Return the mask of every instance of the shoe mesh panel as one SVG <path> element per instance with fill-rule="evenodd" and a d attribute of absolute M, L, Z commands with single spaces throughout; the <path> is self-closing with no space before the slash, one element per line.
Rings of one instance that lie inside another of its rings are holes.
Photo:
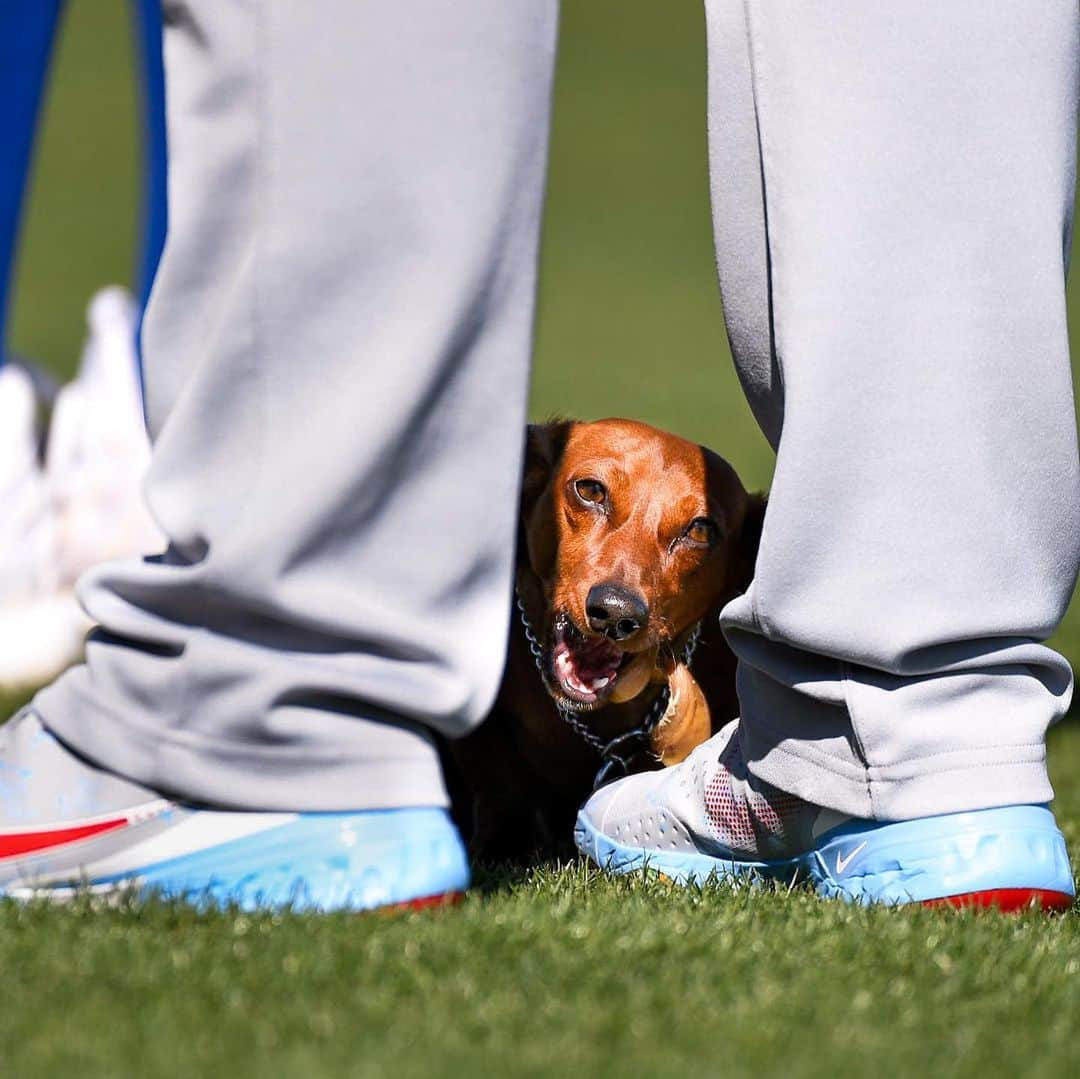
<path fill-rule="evenodd" d="M 736 736 L 729 741 L 711 777 L 704 782 L 705 760 L 698 761 L 696 784 L 703 794 L 705 818 L 713 839 L 736 852 L 762 858 L 779 856 L 798 839 L 798 823 L 805 818 L 809 806 L 803 800 L 764 783 L 750 780 Z"/>

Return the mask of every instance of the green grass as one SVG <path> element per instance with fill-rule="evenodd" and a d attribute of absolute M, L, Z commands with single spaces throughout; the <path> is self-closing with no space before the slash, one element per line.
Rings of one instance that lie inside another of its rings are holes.
<path fill-rule="evenodd" d="M 490 873 L 462 907 L 430 915 L 345 918 L 205 916 L 161 905 L 117 910 L 0 906 L 0 1070 L 3 1076 L 335 1075 L 616 1075 L 1075 1074 L 1080 1066 L 1080 911 L 1056 918 L 959 915 L 948 912 L 855 910 L 799 893 L 673 890 L 660 882 L 613 882 L 568 866 L 516 879 Z M 773 465 L 732 374 L 713 269 L 705 166 L 703 29 L 700 4 L 637 0 L 567 0 L 564 10 L 532 413 L 635 415 L 712 444 L 732 460 L 750 485 L 767 486 Z M 65 375 L 72 370 L 82 334 L 82 308 L 96 286 L 129 278 L 137 188 L 127 33 L 122 0 L 69 6 L 22 261 L 13 332 L 14 345 Z M 1058 813 L 1076 864 L 1080 864 L 1080 723 L 1056 730 L 1050 744 Z M 1080 663 L 1080 606 L 1075 603 L 1055 643 Z M 1080 314 L 1080 288 L 1074 275 L 1069 295 L 1074 327 Z M 19 702 L 0 699 L 0 717 Z"/>
<path fill-rule="evenodd" d="M 608 880 L 577 864 L 514 877 L 489 872 L 461 907 L 427 914 L 316 917 L 195 913 L 182 907 L 154 904 L 112 910 L 86 903 L 62 910 L 0 902 L 0 1034 L 4 1075 L 33 1076 L 442 1076 L 486 1073 L 501 1076 L 866 1075 L 1075 1076 L 1080 1061 L 1080 912 L 1054 917 L 853 908 L 799 891 L 720 887 L 681 891 L 659 880 Z M 1067 777 L 1058 805 L 1075 860 L 1080 856 L 1080 724 L 1054 737 L 1055 773 Z"/>

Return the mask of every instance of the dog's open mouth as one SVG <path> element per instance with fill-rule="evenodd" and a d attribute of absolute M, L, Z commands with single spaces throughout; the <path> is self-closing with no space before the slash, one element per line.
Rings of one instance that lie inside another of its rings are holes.
<path fill-rule="evenodd" d="M 634 658 L 604 637 L 585 637 L 568 620 L 561 620 L 555 627 L 554 643 L 551 654 L 551 671 L 557 690 L 577 706 L 595 706 L 610 696 L 622 669 Z"/>

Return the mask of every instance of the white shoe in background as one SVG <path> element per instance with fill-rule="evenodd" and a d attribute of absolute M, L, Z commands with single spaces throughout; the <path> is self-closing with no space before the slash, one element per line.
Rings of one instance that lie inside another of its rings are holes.
<path fill-rule="evenodd" d="M 88 307 L 89 334 L 76 379 L 60 390 L 54 410 L 45 454 L 45 475 L 52 503 L 55 525 L 57 568 L 61 586 L 71 587 L 86 568 L 110 559 L 160 551 L 165 545 L 143 502 L 141 487 L 150 459 L 150 444 L 146 433 L 137 370 L 134 336 L 138 310 L 128 291 L 116 286 L 99 291 Z"/>
<path fill-rule="evenodd" d="M 25 602 L 54 585 L 52 520 L 45 481 L 39 460 L 38 404 L 30 375 L 21 367 L 11 363 L 0 368 L 0 606 Z"/>
<path fill-rule="evenodd" d="M 62 609 L 54 602 L 58 592 L 54 523 L 46 481 L 39 459 L 38 404 L 29 374 L 14 363 L 0 368 L 0 688 L 9 689 L 44 681 L 66 662 L 70 647 L 68 630 L 54 628 L 58 622 L 63 626 Z"/>
<path fill-rule="evenodd" d="M 0 372 L 0 689 L 31 687 L 45 683 L 80 656 L 90 623 L 74 598 L 74 584 L 84 570 L 104 560 L 160 550 L 165 545 L 142 502 L 141 486 L 151 452 L 144 426 L 134 344 L 136 306 L 125 289 L 113 287 L 96 294 L 88 309 L 89 334 L 76 379 L 60 391 L 53 411 L 43 468 L 37 458 L 36 403 L 27 373 L 9 365 Z"/>

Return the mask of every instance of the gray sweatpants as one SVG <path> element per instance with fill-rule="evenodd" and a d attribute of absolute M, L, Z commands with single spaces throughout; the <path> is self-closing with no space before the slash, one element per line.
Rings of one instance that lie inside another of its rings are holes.
<path fill-rule="evenodd" d="M 147 497 L 171 544 L 164 558 L 102 567 L 83 582 L 85 605 L 102 626 L 83 665 L 37 697 L 44 722 L 87 757 L 147 785 L 207 803 L 250 808 L 327 810 L 444 802 L 430 730 L 459 735 L 481 720 L 497 688 L 505 644 L 556 20 L 553 0 L 411 0 L 401 3 L 190 0 L 169 5 L 170 235 L 145 330 L 148 407 L 156 447 Z M 744 737 L 754 771 L 782 787 L 839 810 L 888 819 L 1049 798 L 1043 737 L 1072 694 L 1069 665 L 1041 644 L 1063 616 L 1080 558 L 1080 477 L 1066 334 L 1063 282 L 1072 208 L 1078 50 L 1076 1 L 709 0 L 709 119 L 718 263 L 732 346 L 752 405 L 779 456 L 754 588 L 724 614 L 741 666 Z"/>

